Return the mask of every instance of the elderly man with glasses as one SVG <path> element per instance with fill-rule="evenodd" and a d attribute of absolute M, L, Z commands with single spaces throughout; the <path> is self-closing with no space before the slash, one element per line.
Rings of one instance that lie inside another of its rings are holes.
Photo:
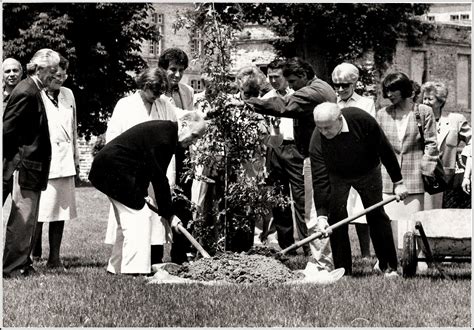
<path fill-rule="evenodd" d="M 375 118 L 376 113 L 374 101 L 370 98 L 359 95 L 355 91 L 356 84 L 359 78 L 359 71 L 357 67 L 350 63 L 343 63 L 336 66 L 332 73 L 332 78 L 333 86 L 337 95 L 337 104 L 340 109 L 348 107 L 356 107 L 366 111 L 368 113 Z M 367 259 L 370 258 L 370 243 L 369 228 L 366 221 L 366 217 L 362 216 L 353 222 L 355 226 L 359 242 L 362 257 Z M 347 203 L 347 210 L 349 215 L 353 215 L 364 209 L 359 195 L 355 189 L 351 187 Z"/>

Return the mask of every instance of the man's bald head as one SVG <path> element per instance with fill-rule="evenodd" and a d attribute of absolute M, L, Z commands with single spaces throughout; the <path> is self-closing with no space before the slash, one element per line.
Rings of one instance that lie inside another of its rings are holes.
<path fill-rule="evenodd" d="M 341 132 L 342 126 L 342 116 L 341 111 L 339 107 L 336 103 L 324 102 L 315 107 L 313 114 L 316 127 L 322 135 L 329 139 L 333 138 Z"/>
<path fill-rule="evenodd" d="M 3 61 L 2 65 L 3 79 L 4 83 L 7 88 L 12 89 L 18 84 L 22 77 L 23 73 L 22 67 L 20 62 L 17 60 L 13 58 L 8 58 Z"/>

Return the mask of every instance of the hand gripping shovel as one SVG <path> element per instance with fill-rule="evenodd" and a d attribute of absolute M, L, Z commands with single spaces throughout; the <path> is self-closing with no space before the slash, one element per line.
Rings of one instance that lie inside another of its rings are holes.
<path fill-rule="evenodd" d="M 330 232 L 335 229 L 343 225 L 347 224 L 360 217 L 377 208 L 387 204 L 397 199 L 395 195 L 389 198 L 371 206 L 368 208 L 350 217 L 348 217 L 328 227 L 327 230 Z M 317 232 L 293 244 L 285 249 L 280 251 L 280 254 L 284 255 L 287 252 L 297 248 L 316 239 L 320 238 L 325 234 L 322 232 Z"/>
<path fill-rule="evenodd" d="M 177 227 L 178 229 L 191 243 L 202 255 L 205 258 L 210 258 L 210 256 L 207 251 L 204 250 L 204 249 L 194 238 L 181 224 L 178 224 Z M 150 209 L 158 214 L 158 208 L 154 202 L 153 199 L 148 196 L 144 198 L 147 204 Z"/>

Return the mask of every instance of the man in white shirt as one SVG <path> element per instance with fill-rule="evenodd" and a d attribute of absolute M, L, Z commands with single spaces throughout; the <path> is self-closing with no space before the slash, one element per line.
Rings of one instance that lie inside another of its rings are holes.
<path fill-rule="evenodd" d="M 269 148 L 267 156 L 267 163 L 270 183 L 276 183 L 283 186 L 283 193 L 290 195 L 290 188 L 293 206 L 285 208 L 275 207 L 272 211 L 274 224 L 276 229 L 279 246 L 284 249 L 294 243 L 295 229 L 299 240 L 308 236 L 308 229 L 305 222 L 305 198 L 303 168 L 304 158 L 297 149 L 295 144 L 293 130 L 293 119 L 282 117 L 271 117 L 271 148 Z M 282 69 L 285 64 L 283 60 L 276 59 L 269 64 L 267 74 L 269 81 L 273 88 L 270 92 L 266 93 L 262 98 L 279 97 L 284 97 L 294 92 L 292 91 L 283 75 Z M 310 255 L 310 250 L 308 244 L 303 246 L 305 255 Z"/>
<path fill-rule="evenodd" d="M 374 102 L 371 98 L 362 96 L 355 92 L 355 87 L 359 77 L 359 70 L 355 65 L 348 63 L 343 63 L 336 66 L 332 73 L 332 79 L 334 88 L 337 95 L 337 103 L 340 109 L 348 107 L 356 107 L 364 110 L 375 118 L 376 112 Z M 360 245 L 361 255 L 364 258 L 370 258 L 370 243 L 369 228 L 364 215 L 354 221 L 355 226 Z M 359 195 L 355 189 L 351 188 L 348 199 L 347 206 L 347 211 L 350 217 L 364 209 Z"/>

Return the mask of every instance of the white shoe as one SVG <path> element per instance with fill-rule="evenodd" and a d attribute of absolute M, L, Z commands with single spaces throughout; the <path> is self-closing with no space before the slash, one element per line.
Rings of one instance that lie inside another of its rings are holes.
<path fill-rule="evenodd" d="M 383 274 L 383 272 L 380 268 L 379 264 L 379 260 L 377 260 L 377 261 L 373 268 L 374 271 L 379 274 Z"/>
<path fill-rule="evenodd" d="M 392 270 L 385 272 L 384 277 L 387 278 L 398 278 L 399 276 L 399 275 L 396 271 Z"/>

